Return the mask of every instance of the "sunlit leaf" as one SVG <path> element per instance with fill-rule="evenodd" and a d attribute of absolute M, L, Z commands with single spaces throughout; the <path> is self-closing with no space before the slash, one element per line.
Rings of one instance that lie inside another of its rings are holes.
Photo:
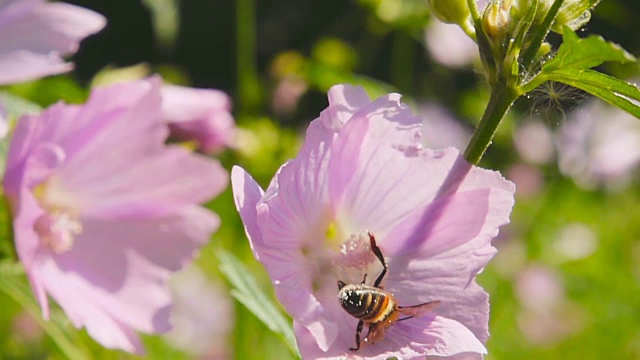
<path fill-rule="evenodd" d="M 640 89 L 636 86 L 611 76 L 592 70 L 566 69 L 561 69 L 549 74 L 545 77 L 549 80 L 560 82 L 580 89 L 600 98 L 608 103 L 626 111 L 640 119 Z"/>
<path fill-rule="evenodd" d="M 579 38 L 577 34 L 566 26 L 563 33 L 563 42 L 554 58 L 545 63 L 542 68 L 542 73 L 547 73 L 562 69 L 570 68 L 575 69 L 589 69 L 608 61 L 618 61 L 622 63 L 630 63 L 636 61 L 635 57 L 627 52 L 618 45 L 607 41 L 599 36 L 593 35 L 583 39 Z"/>
<path fill-rule="evenodd" d="M 601 0 L 573 0 L 571 1 L 564 1 L 559 11 L 552 29 L 557 32 L 562 32 L 565 26 L 569 27 L 575 31 L 587 23 L 590 19 L 591 15 L 589 10 L 596 6 Z"/>
<path fill-rule="evenodd" d="M 271 300 L 260 287 L 249 270 L 233 255 L 230 253 L 219 250 L 218 256 L 220 260 L 220 270 L 234 287 L 230 294 L 246 307 L 271 330 L 281 335 L 291 350 L 295 355 L 299 356 L 293 331 L 290 323 Z"/>

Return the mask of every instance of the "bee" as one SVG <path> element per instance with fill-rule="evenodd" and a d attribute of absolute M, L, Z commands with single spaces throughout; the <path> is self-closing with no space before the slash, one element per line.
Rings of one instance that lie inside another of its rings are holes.
<path fill-rule="evenodd" d="M 375 281 L 373 286 L 365 285 L 367 274 L 365 274 L 361 284 L 347 284 L 342 281 L 338 281 L 339 292 L 338 297 L 344 310 L 359 320 L 355 333 L 356 347 L 349 350 L 356 351 L 361 348 L 361 340 L 360 336 L 365 322 L 369 327 L 368 332 L 362 341 L 365 345 L 373 343 L 383 338 L 389 328 L 395 323 L 417 317 L 432 311 L 441 301 L 433 301 L 411 306 L 399 306 L 398 302 L 393 294 L 383 289 L 380 284 L 387 272 L 387 266 L 381 251 L 376 244 L 375 238 L 372 234 L 368 233 L 371 249 L 374 254 L 382 263 L 383 269 Z"/>

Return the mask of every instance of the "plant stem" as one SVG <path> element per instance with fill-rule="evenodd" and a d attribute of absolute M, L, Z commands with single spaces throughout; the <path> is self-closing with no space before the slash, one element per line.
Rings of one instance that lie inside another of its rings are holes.
<path fill-rule="evenodd" d="M 504 86 L 493 88 L 487 108 L 466 149 L 463 157 L 471 164 L 477 165 L 481 159 L 492 140 L 498 126 L 511 106 L 520 95 L 513 89 Z"/>
<path fill-rule="evenodd" d="M 238 0 L 236 3 L 236 33 L 237 55 L 237 64 L 238 110 L 240 113 L 253 112 L 259 107 L 261 99 L 261 90 L 256 61 L 256 5 L 255 0 Z"/>
<path fill-rule="evenodd" d="M 564 1 L 565 0 L 555 0 L 549 9 L 541 25 L 536 27 L 534 32 L 530 35 L 531 39 L 529 42 L 529 46 L 522 55 L 520 63 L 520 66 L 528 70 L 535 58 L 545 38 L 549 32 L 558 13 Z"/>

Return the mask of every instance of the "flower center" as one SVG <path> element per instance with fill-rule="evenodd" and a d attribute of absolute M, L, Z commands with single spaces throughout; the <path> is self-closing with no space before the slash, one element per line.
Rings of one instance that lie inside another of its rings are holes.
<path fill-rule="evenodd" d="M 361 234 L 352 234 L 349 238 L 340 245 L 340 255 L 333 259 L 341 266 L 352 268 L 359 270 L 367 269 L 370 264 L 375 261 L 375 257 L 371 249 L 368 236 L 364 236 Z"/>
<path fill-rule="evenodd" d="M 43 245 L 49 248 L 56 254 L 61 254 L 71 249 L 74 242 L 74 236 L 78 235 L 82 233 L 82 225 L 78 218 L 78 216 L 69 211 L 55 211 L 50 213 L 46 213 L 40 216 L 36 221 L 34 225 L 34 229 L 39 236 Z"/>

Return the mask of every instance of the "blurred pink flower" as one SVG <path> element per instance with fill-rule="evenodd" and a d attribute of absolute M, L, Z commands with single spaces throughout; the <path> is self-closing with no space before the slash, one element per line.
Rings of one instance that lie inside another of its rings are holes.
<path fill-rule="evenodd" d="M 191 260 L 219 225 L 218 217 L 198 205 L 222 191 L 227 183 L 227 173 L 214 161 L 189 152 L 181 147 L 164 145 L 168 130 L 161 117 L 160 80 L 155 78 L 95 89 L 84 106 L 58 103 L 38 115 L 27 115 L 19 121 L 10 145 L 4 188 L 11 205 L 16 246 L 19 257 L 25 268 L 45 318 L 49 316 L 47 293 L 61 306 L 76 327 L 85 327 L 91 336 L 106 347 L 141 353 L 142 347 L 134 330 L 149 333 L 165 332 L 171 328 L 168 321 L 171 293 L 167 283 L 169 276 Z"/>
<path fill-rule="evenodd" d="M 232 145 L 235 129 L 233 117 L 230 112 L 231 106 L 231 100 L 223 91 L 211 89 L 201 89 L 171 85 L 165 85 L 162 89 L 162 110 L 164 119 L 168 123 L 171 133 L 171 137 L 180 141 L 196 141 L 200 149 L 206 153 L 214 153 Z"/>
<path fill-rule="evenodd" d="M 600 102 L 593 101 L 575 110 L 559 131 L 557 142 L 559 167 L 563 174 L 573 177 L 577 184 L 588 189 L 599 186 L 614 188 L 627 183 L 640 163 L 640 122 L 634 117 L 625 112 Z"/>
<path fill-rule="evenodd" d="M 519 274 L 515 286 L 515 293 L 523 307 L 517 317 L 518 327 L 528 342 L 538 345 L 546 345 L 559 342 L 569 335 L 581 331 L 584 326 L 583 314 L 579 306 L 568 299 L 565 294 L 565 289 L 562 280 L 557 273 L 541 265 L 530 265 Z"/>
<path fill-rule="evenodd" d="M 522 159 L 531 164 L 540 165 L 546 164 L 550 162 L 554 159 L 555 153 L 554 140 L 552 131 L 545 124 L 538 120 L 532 119 L 518 124 L 513 137 L 514 141 L 514 145 L 518 153 Z"/>
<path fill-rule="evenodd" d="M 508 178 L 516 184 L 516 196 L 520 196 L 526 198 L 531 198 L 537 196 L 544 187 L 544 177 L 542 171 L 538 167 L 522 163 L 516 163 L 509 168 L 506 172 Z"/>
<path fill-rule="evenodd" d="M 447 24 L 440 21 L 431 21 L 429 25 L 425 30 L 425 41 L 427 49 L 435 61 L 443 65 L 453 68 L 457 68 L 467 66 L 480 59 L 478 47 L 476 43 L 463 32 L 458 25 L 452 24 Z"/>
<path fill-rule="evenodd" d="M 460 150 L 465 148 L 471 138 L 472 132 L 471 128 L 465 126 L 457 120 L 451 112 L 442 106 L 436 103 L 425 103 L 420 105 L 418 109 L 424 118 L 423 127 L 424 131 L 422 133 L 424 146 L 433 149 L 440 149 L 450 147 L 454 147 Z"/>
<path fill-rule="evenodd" d="M 42 327 L 30 313 L 26 311 L 23 311 L 19 313 L 12 319 L 11 330 L 12 337 L 19 342 L 24 343 L 34 343 L 40 341 L 44 335 L 44 331 Z"/>
<path fill-rule="evenodd" d="M 521 303 L 527 308 L 540 312 L 548 312 L 561 301 L 564 299 L 564 286 L 560 278 L 555 272 L 540 265 L 532 265 L 519 274 L 516 284 L 516 294 Z"/>
<path fill-rule="evenodd" d="M 86 9 L 65 3 L 47 3 L 43 0 L 5 0 L 0 5 L 0 84 L 6 84 L 31 80 L 50 75 L 66 72 L 72 70 L 73 64 L 65 62 L 62 57 L 76 52 L 80 41 L 89 35 L 99 31 L 105 26 L 106 20 L 102 15 Z"/>
<path fill-rule="evenodd" d="M 285 76 L 279 80 L 273 92 L 271 103 L 274 112 L 279 115 L 284 116 L 291 115 L 295 110 L 302 96 L 307 92 L 309 85 L 305 80 L 294 76 Z"/>
<path fill-rule="evenodd" d="M 413 116 L 398 94 L 389 94 L 371 102 L 362 88 L 340 85 L 329 90 L 329 107 L 308 127 L 306 141 L 297 157 L 282 166 L 265 192 L 242 168 L 235 167 L 231 173 L 235 200 L 255 255 L 265 266 L 275 286 L 278 298 L 293 318 L 296 337 L 303 358 L 323 359 L 352 358 L 383 359 L 393 356 L 405 359 L 434 355 L 462 359 L 480 359 L 486 351 L 483 344 L 488 338 L 489 297 L 473 279 L 496 252 L 490 242 L 498 233 L 498 227 L 506 223 L 513 203 L 514 186 L 495 172 L 472 167 L 452 148 L 437 151 L 421 148 L 421 118 Z M 370 248 L 367 232 L 373 233 L 390 269 L 382 284 L 385 290 L 393 293 L 401 305 L 413 305 L 439 300 L 441 304 L 430 314 L 393 324 L 381 341 L 362 347 L 357 353 L 348 350 L 355 345 L 356 319 L 343 310 L 338 299 L 338 280 L 358 285 L 368 273 L 371 284 L 382 268 Z"/>
<path fill-rule="evenodd" d="M 213 360 L 232 359 L 232 353 L 228 343 L 234 324 L 234 314 L 233 303 L 229 294 L 223 286 L 217 282 L 207 278 L 206 274 L 196 266 L 191 266 L 177 273 L 171 280 L 174 297 L 174 307 L 171 314 L 171 322 L 174 326 L 173 330 L 165 336 L 170 343 L 180 349 L 192 355 L 196 358 Z"/>
<path fill-rule="evenodd" d="M 426 48 L 436 62 L 452 68 L 458 68 L 467 66 L 475 62 L 480 60 L 478 45 L 461 29 L 459 25 L 445 23 L 433 18 L 429 25 L 426 27 L 424 32 Z M 479 12 L 482 14 L 490 0 L 481 0 L 476 1 Z"/>

